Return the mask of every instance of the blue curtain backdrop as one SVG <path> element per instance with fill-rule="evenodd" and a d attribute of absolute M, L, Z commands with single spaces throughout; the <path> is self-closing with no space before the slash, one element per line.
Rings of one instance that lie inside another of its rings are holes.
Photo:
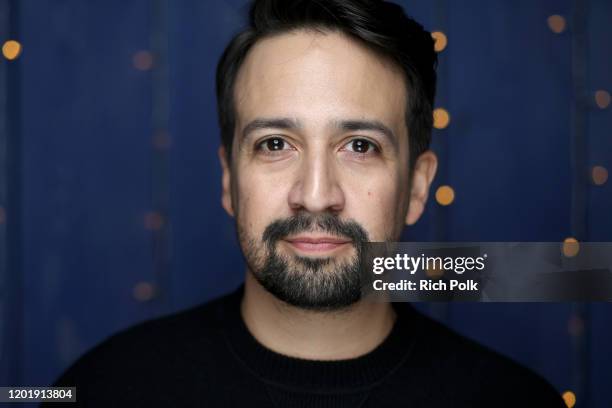
<path fill-rule="evenodd" d="M 22 52 L 13 60 L 7 47 L 0 68 L 0 385 L 45 385 L 88 349 L 116 331 L 143 320 L 182 309 L 230 291 L 243 280 L 244 268 L 231 220 L 220 207 L 219 133 L 214 93 L 214 67 L 224 47 L 244 21 L 245 0 L 120 1 L 0 0 L 0 41 L 17 40 Z M 581 241 L 612 241 L 612 180 L 604 180 L 612 165 L 612 52 L 612 2 L 605 0 L 487 1 L 407 0 L 398 2 L 430 31 L 442 31 L 449 41 L 440 54 L 438 103 L 451 116 L 447 127 L 434 131 L 433 148 L 442 161 L 424 217 L 404 234 L 407 241 L 561 241 L 571 236 Z M 579 407 L 612 407 L 612 303 L 515 304 L 419 304 L 419 308 L 467 335 L 527 365 L 551 381 L 560 392 L 573 391 Z M 434 197 L 439 186 L 451 186 L 455 201 L 443 207 Z"/>

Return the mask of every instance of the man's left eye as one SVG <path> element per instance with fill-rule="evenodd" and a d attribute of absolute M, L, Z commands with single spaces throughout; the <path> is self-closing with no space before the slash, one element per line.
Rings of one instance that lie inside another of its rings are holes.
<path fill-rule="evenodd" d="M 271 137 L 259 143 L 255 146 L 255 150 L 262 151 L 265 153 L 270 153 L 279 152 L 291 147 L 285 140 L 279 137 Z"/>
<path fill-rule="evenodd" d="M 355 153 L 359 153 L 363 154 L 372 152 L 378 150 L 375 144 L 365 139 L 354 139 L 345 145 L 345 149 Z"/>

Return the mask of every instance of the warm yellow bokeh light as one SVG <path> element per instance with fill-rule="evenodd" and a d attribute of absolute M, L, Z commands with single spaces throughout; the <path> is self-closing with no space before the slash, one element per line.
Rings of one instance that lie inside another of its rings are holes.
<path fill-rule="evenodd" d="M 584 323 L 583 319 L 576 315 L 572 315 L 568 321 L 568 332 L 573 336 L 578 336 L 582 334 L 584 330 Z"/>
<path fill-rule="evenodd" d="M 155 297 L 156 292 L 155 287 L 152 283 L 148 282 L 139 282 L 134 286 L 133 291 L 133 295 L 136 300 L 143 302 L 149 301 Z"/>
<path fill-rule="evenodd" d="M 450 186 L 444 185 L 445 186 L 440 186 L 437 190 L 435 194 L 436 201 L 441 205 L 445 206 L 449 205 L 454 201 L 455 195 L 454 190 Z"/>
<path fill-rule="evenodd" d="M 435 42 L 434 43 L 434 50 L 439 53 L 445 49 L 447 45 L 448 41 L 446 36 L 443 32 L 439 31 L 435 31 L 431 33 L 431 35 Z"/>
<path fill-rule="evenodd" d="M 448 112 L 448 111 L 443 108 L 436 108 L 433 112 L 433 126 L 437 129 L 443 129 L 447 127 L 449 125 L 450 121 L 450 116 Z"/>
<path fill-rule="evenodd" d="M 566 21 L 564 17 L 560 15 L 552 15 L 547 18 L 548 25 L 552 32 L 558 34 L 564 31 L 566 27 Z"/>
<path fill-rule="evenodd" d="M 608 179 L 608 171 L 605 167 L 601 166 L 594 166 L 592 169 L 592 180 L 595 185 L 601 185 L 605 184 Z"/>
<path fill-rule="evenodd" d="M 147 230 L 154 231 L 161 229 L 164 224 L 164 219 L 160 213 L 153 211 L 145 213 L 144 220 L 144 226 Z"/>
<path fill-rule="evenodd" d="M 440 268 L 437 268 L 435 264 L 433 267 L 426 269 L 425 274 L 426 272 L 426 276 L 433 279 L 437 279 L 441 278 L 444 274 L 444 269 Z"/>
<path fill-rule="evenodd" d="M 2 52 L 5 58 L 9 60 L 13 60 L 15 59 L 21 54 L 22 48 L 21 44 L 19 42 L 12 40 L 8 40 L 3 44 L 2 48 Z"/>
<path fill-rule="evenodd" d="M 574 393 L 570 391 L 565 391 L 562 395 L 562 397 L 564 401 L 568 408 L 571 408 L 575 406 L 576 401 L 576 397 Z"/>
<path fill-rule="evenodd" d="M 171 145 L 171 140 L 170 136 L 168 132 L 164 130 L 158 130 L 153 137 L 153 145 L 156 149 L 160 150 L 164 150 L 169 148 Z"/>
<path fill-rule="evenodd" d="M 562 251 L 564 256 L 569 257 L 573 257 L 577 255 L 579 251 L 579 246 L 580 246 L 578 242 L 575 238 L 571 237 L 569 237 L 564 240 L 562 247 Z"/>
<path fill-rule="evenodd" d="M 139 70 L 144 71 L 151 69 L 153 65 L 153 56 L 150 51 L 142 50 L 134 54 L 132 61 L 135 68 Z"/>
<path fill-rule="evenodd" d="M 604 90 L 597 90 L 594 97 L 597 107 L 601 109 L 605 109 L 606 108 L 610 105 L 611 99 L 610 93 Z"/>

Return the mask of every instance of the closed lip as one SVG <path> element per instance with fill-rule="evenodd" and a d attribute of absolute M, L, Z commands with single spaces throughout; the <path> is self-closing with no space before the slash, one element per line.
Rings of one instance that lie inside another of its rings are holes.
<path fill-rule="evenodd" d="M 337 245 L 341 244 L 350 243 L 351 241 L 350 239 L 338 237 L 328 236 L 298 236 L 285 239 L 285 240 L 291 243 L 317 244 L 333 244 Z"/>

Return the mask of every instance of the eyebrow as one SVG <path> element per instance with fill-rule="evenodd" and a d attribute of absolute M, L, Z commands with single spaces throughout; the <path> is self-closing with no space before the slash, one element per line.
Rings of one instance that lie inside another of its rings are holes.
<path fill-rule="evenodd" d="M 374 131 L 379 133 L 386 137 L 392 144 L 397 150 L 398 146 L 398 141 L 395 135 L 392 130 L 381 122 L 374 120 L 348 120 L 344 121 L 336 121 L 334 126 L 340 129 L 350 131 Z"/>
<path fill-rule="evenodd" d="M 347 131 L 374 131 L 380 133 L 388 139 L 397 150 L 398 146 L 398 141 L 392 130 L 381 122 L 376 120 L 335 120 L 331 122 L 333 127 Z M 246 125 L 242 132 L 242 139 L 246 138 L 249 134 L 257 130 L 264 129 L 273 129 L 294 130 L 302 128 L 301 124 L 297 119 L 287 118 L 257 118 Z"/>
<path fill-rule="evenodd" d="M 242 132 L 242 139 L 246 138 L 249 134 L 257 130 L 262 129 L 268 129 L 272 128 L 276 129 L 293 130 L 301 128 L 301 124 L 297 120 L 289 118 L 258 118 L 248 123 L 244 128 Z"/>

